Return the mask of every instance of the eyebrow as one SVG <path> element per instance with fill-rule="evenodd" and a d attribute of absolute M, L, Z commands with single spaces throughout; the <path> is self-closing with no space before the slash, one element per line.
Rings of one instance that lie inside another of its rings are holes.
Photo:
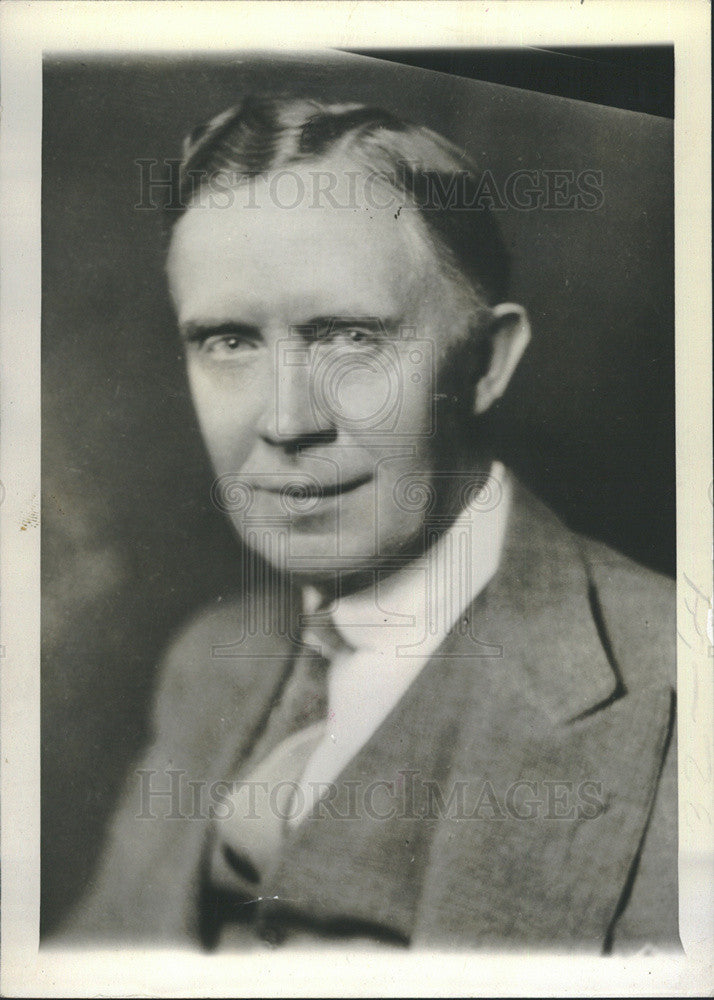
<path fill-rule="evenodd" d="M 366 329 L 374 333 L 391 333 L 399 326 L 400 320 L 395 317 L 379 317 L 355 314 L 351 315 L 336 314 L 325 316 L 319 316 L 313 317 L 303 323 L 295 324 L 292 328 L 305 336 L 309 331 L 322 330 L 338 331 L 357 326 Z"/>
<path fill-rule="evenodd" d="M 392 334 L 399 326 L 401 321 L 399 317 L 376 317 L 356 314 L 352 315 L 333 314 L 313 317 L 303 322 L 293 324 L 290 329 L 306 340 L 312 339 L 320 331 L 339 331 L 355 326 L 363 327 L 374 333 Z M 238 321 L 224 321 L 217 323 L 200 323 L 188 322 L 179 326 L 179 332 L 182 340 L 188 343 L 203 341 L 209 337 L 229 334 L 252 337 L 261 337 L 261 332 L 258 326 Z"/>

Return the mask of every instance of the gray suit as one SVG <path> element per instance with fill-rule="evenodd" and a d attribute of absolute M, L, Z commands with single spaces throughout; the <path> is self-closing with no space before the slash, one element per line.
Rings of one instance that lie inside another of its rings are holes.
<path fill-rule="evenodd" d="M 295 928 L 326 936 L 354 934 L 404 944 L 475 948 L 636 949 L 647 943 L 677 947 L 676 740 L 674 733 L 674 585 L 603 546 L 570 533 L 546 507 L 516 484 L 500 569 L 465 614 L 466 631 L 451 634 L 383 724 L 341 774 L 333 811 L 292 831 L 255 910 L 255 928 L 266 936 Z M 241 649 L 241 658 L 211 655 L 212 649 L 236 641 L 240 602 L 223 600 L 199 615 L 181 634 L 164 662 L 156 703 L 154 741 L 140 767 L 155 773 L 152 787 L 167 787 L 166 769 L 184 772 L 186 779 L 209 782 L 230 777 L 250 749 L 290 669 L 295 647 L 266 622 Z M 201 874 L 208 820 L 197 817 L 189 786 L 184 783 L 180 811 L 195 818 L 139 819 L 140 798 L 134 773 L 114 825 L 106 856 L 89 897 L 74 917 L 73 931 L 80 936 L 197 942 L 201 932 Z M 344 782 L 417 781 L 411 807 L 388 819 L 366 815 L 350 820 Z M 165 815 L 177 805 L 167 797 L 162 808 Z"/>

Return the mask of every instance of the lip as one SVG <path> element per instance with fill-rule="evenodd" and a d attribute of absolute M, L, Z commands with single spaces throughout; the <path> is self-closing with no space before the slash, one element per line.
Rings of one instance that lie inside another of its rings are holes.
<path fill-rule="evenodd" d="M 353 492 L 372 478 L 371 474 L 365 474 L 345 482 L 329 483 L 317 483 L 312 477 L 308 480 L 287 481 L 277 486 L 260 485 L 255 487 L 263 492 L 274 495 L 283 496 L 292 494 L 304 500 L 329 498 Z"/>

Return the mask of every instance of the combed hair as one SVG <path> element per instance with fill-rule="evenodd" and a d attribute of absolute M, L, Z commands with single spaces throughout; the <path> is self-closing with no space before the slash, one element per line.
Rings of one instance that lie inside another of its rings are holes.
<path fill-rule="evenodd" d="M 199 126 L 185 139 L 174 218 L 190 206 L 198 176 L 201 186 L 219 174 L 232 174 L 237 182 L 290 166 L 319 160 L 335 152 L 344 153 L 366 172 L 381 174 L 404 199 L 416 205 L 443 268 L 456 271 L 488 305 L 505 299 L 509 276 L 509 260 L 496 222 L 488 207 L 477 206 L 479 174 L 461 149 L 430 129 L 403 120 L 382 109 L 361 104 L 327 104 L 311 99 L 246 96 L 240 103 Z"/>

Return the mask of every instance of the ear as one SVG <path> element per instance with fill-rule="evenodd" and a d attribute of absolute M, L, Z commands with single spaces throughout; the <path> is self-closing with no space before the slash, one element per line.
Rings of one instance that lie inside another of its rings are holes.
<path fill-rule="evenodd" d="M 501 303 L 491 309 L 492 321 L 489 333 L 491 348 L 490 364 L 487 371 L 476 384 L 474 402 L 474 412 L 478 415 L 483 413 L 503 394 L 520 359 L 530 339 L 530 325 L 526 311 L 520 305 L 509 303 Z"/>

